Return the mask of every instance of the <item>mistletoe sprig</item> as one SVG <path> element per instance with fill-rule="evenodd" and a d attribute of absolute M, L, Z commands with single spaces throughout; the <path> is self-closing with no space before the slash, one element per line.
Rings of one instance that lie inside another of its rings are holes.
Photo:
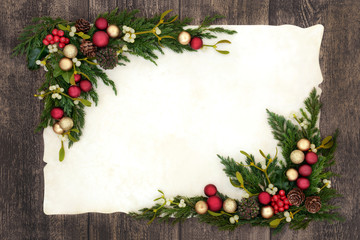
<path fill-rule="evenodd" d="M 80 140 L 85 122 L 85 107 L 91 106 L 92 101 L 96 106 L 99 100 L 96 90 L 98 80 L 111 87 L 116 95 L 117 92 L 115 84 L 102 69 L 111 69 L 117 66 L 124 66 L 126 62 L 130 62 L 128 55 L 141 57 L 156 64 L 158 53 L 164 54 L 163 48 L 168 48 L 175 52 L 180 53 L 187 51 L 195 51 L 202 46 L 202 42 L 195 47 L 177 40 L 181 32 L 190 38 L 207 39 L 216 38 L 216 33 L 236 34 L 234 31 L 219 27 L 214 28 L 209 25 L 221 16 L 207 17 L 199 27 L 191 29 L 183 29 L 191 23 L 190 17 L 180 21 L 176 15 L 169 17 L 172 10 L 168 10 L 163 13 L 150 18 L 137 17 L 138 10 L 130 11 L 116 9 L 108 13 L 99 14 L 94 25 L 82 18 L 72 22 L 59 18 L 41 17 L 33 19 L 33 25 L 26 26 L 19 37 L 20 43 L 13 49 L 13 56 L 26 55 L 29 69 L 36 70 L 42 67 L 46 72 L 44 81 L 35 96 L 44 101 L 44 107 L 41 117 L 41 121 L 36 129 L 37 132 L 48 126 L 53 126 L 54 131 L 61 136 L 61 147 L 59 153 L 59 161 L 63 160 L 65 156 L 64 143 L 68 139 L 69 147 L 75 142 Z M 231 43 L 227 40 L 222 40 L 213 45 L 203 45 L 213 47 L 218 53 L 227 54 L 227 50 L 217 50 L 217 44 L 224 43 Z M 66 117 L 66 123 L 61 121 Z M 66 130 L 62 127 L 66 125 Z"/>
<path fill-rule="evenodd" d="M 241 225 L 249 223 L 254 226 L 267 226 L 273 228 L 276 234 L 288 223 L 290 228 L 295 230 L 304 229 L 313 221 L 326 221 L 330 223 L 344 219 L 333 209 L 339 208 L 331 203 L 333 199 L 341 196 L 335 189 L 331 188 L 331 182 L 329 178 L 337 175 L 327 169 L 336 162 L 333 160 L 336 147 L 337 132 L 321 141 L 320 132 L 316 126 L 321 105 L 319 100 L 319 96 L 314 89 L 304 103 L 306 109 L 300 109 L 300 114 L 292 113 L 289 120 L 268 110 L 268 121 L 271 127 L 274 138 L 278 140 L 278 146 L 282 149 L 283 160 L 279 159 L 276 152 L 275 156 L 265 155 L 260 149 L 260 152 L 266 163 L 256 162 L 255 157 L 243 151 L 240 152 L 245 156 L 245 163 L 239 162 L 229 157 L 218 156 L 224 166 L 224 171 L 233 186 L 242 189 L 237 199 L 230 200 L 236 202 L 237 209 L 229 211 L 225 203 L 215 211 L 199 212 L 196 208 L 196 203 L 200 201 L 206 201 L 209 208 L 214 208 L 214 204 L 208 198 L 201 196 L 193 197 L 177 196 L 175 200 L 184 199 L 187 205 L 185 209 L 179 208 L 175 205 L 166 205 L 157 204 L 150 208 L 142 209 L 138 212 L 130 214 L 137 219 L 147 219 L 153 221 L 157 218 L 161 221 L 169 221 L 178 222 L 190 217 L 196 217 L 201 221 L 216 226 L 223 230 L 232 230 Z M 295 182 L 289 180 L 286 174 L 288 169 L 298 167 L 292 161 L 290 155 L 297 147 L 298 139 L 308 139 L 312 144 L 308 152 L 317 153 L 318 159 L 316 163 L 312 165 L 312 172 L 308 179 L 311 185 L 303 190 L 298 189 Z M 281 201 L 281 206 L 289 201 L 288 209 L 276 211 L 278 207 L 276 201 Z M 268 195 L 272 195 L 271 205 L 264 202 L 260 195 Z M 263 213 L 263 208 L 270 208 L 275 209 L 275 215 Z M 217 196 L 223 201 L 230 198 L 218 192 Z M 258 207 L 262 208 L 261 214 Z M 255 216 L 249 214 L 255 212 Z"/>

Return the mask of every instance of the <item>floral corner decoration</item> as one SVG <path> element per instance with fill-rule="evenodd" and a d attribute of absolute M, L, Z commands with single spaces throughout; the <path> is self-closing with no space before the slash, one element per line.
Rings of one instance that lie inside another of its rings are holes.
<path fill-rule="evenodd" d="M 275 229 L 275 233 L 279 232 L 288 223 L 290 228 L 295 230 L 304 229 L 313 221 L 321 221 L 325 220 L 331 223 L 343 219 L 334 209 L 338 208 L 330 200 L 341 196 L 331 185 L 329 178 L 336 175 L 327 169 L 336 162 L 333 160 L 336 147 L 337 132 L 321 140 L 320 133 L 317 124 L 321 105 L 315 88 L 305 102 L 305 109 L 300 109 L 300 114 L 291 114 L 291 121 L 268 110 L 268 121 L 275 139 L 278 140 L 278 145 L 282 150 L 282 161 L 278 156 L 277 148 L 275 156 L 266 155 L 259 149 L 260 153 L 265 160 L 265 164 L 256 161 L 253 155 L 240 151 L 245 157 L 245 164 L 228 157 L 218 156 L 224 167 L 224 171 L 233 186 L 240 189 L 238 199 L 232 199 L 218 191 L 215 185 L 209 183 L 204 189 L 205 196 L 188 197 L 184 196 L 177 196 L 171 199 L 167 199 L 162 191 L 158 191 L 163 195 L 159 198 L 155 199 L 156 203 L 153 207 L 139 210 L 130 214 L 137 219 L 147 219 L 150 223 L 157 219 L 161 221 L 169 221 L 174 223 L 185 220 L 190 217 L 196 217 L 202 222 L 217 226 L 222 230 L 233 230 L 240 225 L 249 224 L 256 226 L 268 226 Z"/>
<path fill-rule="evenodd" d="M 51 125 L 54 132 L 60 136 L 61 146 L 59 153 L 59 160 L 63 161 L 65 157 L 64 141 L 68 141 L 70 148 L 74 142 L 79 141 L 85 122 L 85 113 L 84 108 L 98 103 L 99 99 L 96 90 L 97 80 L 101 80 L 107 85 L 112 87 L 115 94 L 117 93 L 115 84 L 102 69 L 112 69 L 119 65 L 124 66 L 126 62 L 130 62 L 129 55 L 139 56 L 156 64 L 158 53 L 164 54 L 163 48 L 168 48 L 178 53 L 186 51 L 195 51 L 205 46 L 211 47 L 221 54 L 228 54 L 228 51 L 217 49 L 218 44 L 231 43 L 227 40 L 221 40 L 213 45 L 203 45 L 203 40 L 216 38 L 215 33 L 235 34 L 237 32 L 219 27 L 211 27 L 210 23 L 222 16 L 206 17 L 201 25 L 196 28 L 183 30 L 190 24 L 191 19 L 178 20 L 178 15 L 167 18 L 172 9 L 151 18 L 136 17 L 137 11 L 120 11 L 116 9 L 109 13 L 99 14 L 94 24 L 82 18 L 72 22 L 60 18 L 54 19 L 50 17 L 41 17 L 33 19 L 33 25 L 25 27 L 19 38 L 20 44 L 13 49 L 13 56 L 20 55 L 26 55 L 29 69 L 34 70 L 41 68 L 45 70 L 45 80 L 35 96 L 44 101 L 44 109 L 41 116 L 41 121 L 36 130 L 39 131 Z"/>

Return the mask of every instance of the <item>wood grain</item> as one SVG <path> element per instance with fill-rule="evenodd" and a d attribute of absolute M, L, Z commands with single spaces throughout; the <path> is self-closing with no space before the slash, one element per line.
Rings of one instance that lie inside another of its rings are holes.
<path fill-rule="evenodd" d="M 360 153 L 360 131 L 359 127 L 360 113 L 360 79 L 360 37 L 360 2 L 356 0 L 264 0 L 209 0 L 193 1 L 189 0 L 151 1 L 127 0 L 61 0 L 20 0 L 16 1 L 4 0 L 0 11 L 0 59 L 3 67 L 1 76 L 0 93 L 0 208 L 0 239 L 181 239 L 342 239 L 359 239 L 359 192 L 358 157 Z M 322 98 L 321 129 L 323 135 L 329 135 L 338 127 L 341 133 L 336 158 L 338 164 L 331 169 L 341 174 L 342 178 L 333 179 L 332 185 L 345 196 L 334 201 L 341 207 L 340 212 L 346 217 L 346 221 L 329 225 L 325 223 L 314 223 L 305 231 L 295 232 L 288 229 L 277 235 L 272 235 L 269 229 L 244 226 L 233 232 L 220 232 L 216 228 L 199 223 L 194 218 L 177 225 L 155 223 L 149 226 L 145 222 L 137 221 L 122 213 L 108 214 L 93 213 L 78 215 L 60 215 L 48 216 L 43 213 L 42 207 L 44 183 L 43 174 L 43 140 L 41 134 L 34 134 L 33 130 L 38 122 L 42 107 L 40 102 L 32 96 L 36 89 L 42 82 L 42 71 L 30 72 L 26 67 L 24 57 L 10 58 L 11 49 L 17 44 L 16 39 L 23 27 L 29 24 L 32 17 L 48 15 L 73 20 L 82 17 L 93 21 L 99 13 L 116 8 L 141 9 L 141 15 L 149 17 L 156 13 L 171 9 L 182 18 L 192 16 L 196 25 L 207 15 L 220 14 L 226 16 L 216 24 L 268 24 L 272 25 L 293 24 L 302 27 L 307 27 L 319 23 L 326 26 L 320 56 L 320 64 L 324 77 Z"/>

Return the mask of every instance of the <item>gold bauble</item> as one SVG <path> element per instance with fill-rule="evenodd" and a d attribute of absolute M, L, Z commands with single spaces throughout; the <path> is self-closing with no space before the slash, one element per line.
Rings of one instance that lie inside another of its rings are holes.
<path fill-rule="evenodd" d="M 75 58 L 77 56 L 78 52 L 78 50 L 76 46 L 72 44 L 69 44 L 65 46 L 63 50 L 64 55 L 68 58 Z"/>
<path fill-rule="evenodd" d="M 270 206 L 264 206 L 263 208 L 262 206 L 261 213 L 262 217 L 267 219 L 271 218 L 274 214 L 274 211 L 272 207 Z"/>
<path fill-rule="evenodd" d="M 178 36 L 178 40 L 180 44 L 185 45 L 189 44 L 189 43 L 191 40 L 191 36 L 188 32 L 184 31 L 182 31 Z"/>
<path fill-rule="evenodd" d="M 208 206 L 206 202 L 201 200 L 197 202 L 195 206 L 195 211 L 199 214 L 201 215 L 207 213 L 208 209 Z"/>
<path fill-rule="evenodd" d="M 64 71 L 68 71 L 72 69 L 73 65 L 72 59 L 71 61 L 69 58 L 63 57 L 65 58 L 63 58 L 59 61 L 59 65 L 60 69 Z"/>
<path fill-rule="evenodd" d="M 53 126 L 53 130 L 55 133 L 60 135 L 64 133 L 64 129 L 61 128 L 59 123 L 55 123 Z"/>
<path fill-rule="evenodd" d="M 73 126 L 74 124 L 72 119 L 68 117 L 63 117 L 59 122 L 60 127 L 65 131 L 66 131 L 70 130 Z"/>
<path fill-rule="evenodd" d="M 297 142 L 297 148 L 302 151 L 306 151 L 310 149 L 310 145 L 311 145 L 310 141 L 307 139 L 303 139 L 305 138 L 301 139 Z"/>
<path fill-rule="evenodd" d="M 300 150 L 293 150 L 295 151 L 291 152 L 290 157 L 291 161 L 295 164 L 299 164 L 303 162 L 305 158 L 305 157 L 304 153 Z"/>
<path fill-rule="evenodd" d="M 113 38 L 117 38 L 120 34 L 120 30 L 118 26 L 114 25 L 109 25 L 106 31 L 108 32 L 106 33 L 110 36 L 109 37 Z"/>
<path fill-rule="evenodd" d="M 237 209 L 237 204 L 235 200 L 230 198 L 229 198 L 225 200 L 223 204 L 223 208 L 226 212 L 230 213 L 234 213 Z"/>
<path fill-rule="evenodd" d="M 299 175 L 297 170 L 293 168 L 291 168 L 286 171 L 286 175 L 289 181 L 294 181 L 298 178 L 298 174 Z"/>

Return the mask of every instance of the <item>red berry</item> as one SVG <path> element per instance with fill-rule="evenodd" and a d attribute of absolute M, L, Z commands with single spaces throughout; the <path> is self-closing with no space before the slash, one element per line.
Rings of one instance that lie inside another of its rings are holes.
<path fill-rule="evenodd" d="M 79 85 L 82 91 L 87 92 L 89 92 L 92 88 L 92 83 L 88 80 L 82 80 Z"/>
<path fill-rule="evenodd" d="M 275 206 L 275 202 L 271 202 L 271 206 L 275 207 L 273 206 Z"/>
<path fill-rule="evenodd" d="M 300 178 L 297 180 L 297 186 L 302 190 L 303 190 L 307 189 L 310 185 L 310 181 L 306 178 L 302 178 L 304 177 Z"/>
<path fill-rule="evenodd" d="M 289 205 L 289 200 L 287 199 L 285 199 L 284 202 L 285 205 Z"/>
<path fill-rule="evenodd" d="M 62 48 L 66 47 L 65 46 L 65 43 L 59 43 L 59 47 Z"/>
<path fill-rule="evenodd" d="M 284 202 L 280 200 L 276 202 L 278 203 L 277 204 L 279 207 L 283 207 L 284 206 Z"/>
<path fill-rule="evenodd" d="M 67 44 L 71 41 L 70 40 L 69 38 L 65 38 L 65 44 Z"/>
<path fill-rule="evenodd" d="M 46 37 L 46 38 L 48 41 L 52 41 L 53 40 L 53 36 L 50 34 L 49 33 Z"/>
<path fill-rule="evenodd" d="M 54 40 L 55 42 L 59 42 L 60 38 L 59 36 L 54 36 Z"/>
<path fill-rule="evenodd" d="M 104 30 L 108 27 L 108 23 L 106 19 L 102 17 L 99 18 L 95 21 L 95 25 L 97 29 Z"/>
<path fill-rule="evenodd" d="M 52 109 L 50 113 L 52 118 L 57 119 L 57 120 L 62 118 L 64 114 L 64 112 L 61 108 L 57 107 L 56 107 Z"/>
<path fill-rule="evenodd" d="M 306 162 L 311 165 L 316 163 L 318 161 L 318 157 L 316 153 L 312 152 L 308 152 L 305 157 Z"/>
<path fill-rule="evenodd" d="M 274 205 L 274 209 L 276 212 L 279 208 L 278 205 Z"/>
<path fill-rule="evenodd" d="M 209 197 L 213 196 L 217 193 L 217 189 L 215 185 L 211 184 L 209 184 L 205 186 L 204 191 L 205 195 L 207 195 Z"/>
<path fill-rule="evenodd" d="M 42 41 L 44 45 L 49 45 L 49 41 L 47 39 L 43 39 L 43 41 Z"/>
<path fill-rule="evenodd" d="M 55 42 L 56 41 L 52 40 L 51 39 L 50 44 L 54 44 Z"/>
<path fill-rule="evenodd" d="M 73 98 L 76 98 L 80 96 L 81 95 L 81 91 L 80 87 L 76 86 L 70 86 L 68 90 L 68 95 Z"/>
<path fill-rule="evenodd" d="M 53 29 L 52 32 L 53 35 L 56 36 L 58 35 L 58 29 Z"/>
<path fill-rule="evenodd" d="M 273 199 L 276 203 L 279 199 L 277 195 L 274 195 L 273 198 Z"/>
<path fill-rule="evenodd" d="M 93 42 L 96 46 L 102 48 L 100 47 L 104 47 L 108 45 L 109 41 L 109 36 L 106 32 L 102 31 L 100 31 L 96 32 L 93 36 Z"/>
<path fill-rule="evenodd" d="M 281 196 L 280 199 L 282 200 L 286 199 L 286 196 Z"/>
<path fill-rule="evenodd" d="M 284 212 L 284 208 L 282 207 L 280 207 L 279 210 L 279 212 Z"/>
<path fill-rule="evenodd" d="M 271 199 L 271 197 L 269 193 L 265 192 L 261 192 L 258 196 L 258 199 L 261 204 L 266 205 L 270 203 Z"/>
<path fill-rule="evenodd" d="M 61 43 L 65 43 L 66 42 L 66 38 L 65 37 L 61 37 L 60 40 Z"/>
<path fill-rule="evenodd" d="M 75 82 L 79 82 L 81 79 L 81 75 L 79 74 L 75 74 L 74 77 Z"/>
<path fill-rule="evenodd" d="M 284 190 L 280 190 L 279 193 L 280 196 L 285 196 L 285 191 Z"/>
<path fill-rule="evenodd" d="M 289 209 L 289 205 L 287 203 L 284 207 L 284 209 L 287 209 L 285 210 Z"/>
<path fill-rule="evenodd" d="M 220 210 L 221 210 L 223 203 L 220 197 L 216 196 L 212 196 L 207 199 L 207 203 L 210 211 L 216 212 Z"/>
<path fill-rule="evenodd" d="M 278 210 L 275 210 L 274 212 L 275 216 L 278 212 Z"/>
<path fill-rule="evenodd" d="M 64 31 L 62 30 L 58 30 L 57 36 L 58 35 L 60 37 L 64 36 Z"/>
<path fill-rule="evenodd" d="M 190 43 L 191 48 L 195 50 L 196 50 L 200 49 L 203 45 L 203 42 L 201 38 L 197 37 L 193 37 Z"/>

